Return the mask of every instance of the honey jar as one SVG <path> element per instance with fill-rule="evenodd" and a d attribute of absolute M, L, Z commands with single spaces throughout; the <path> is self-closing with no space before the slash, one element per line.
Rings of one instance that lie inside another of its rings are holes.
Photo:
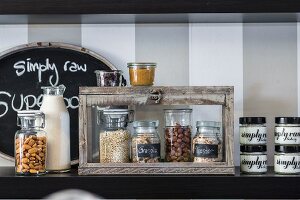
<path fill-rule="evenodd" d="M 150 86 L 154 84 L 155 73 L 156 63 L 128 63 L 127 66 L 128 64 L 130 79 L 130 84 L 133 86 Z"/>

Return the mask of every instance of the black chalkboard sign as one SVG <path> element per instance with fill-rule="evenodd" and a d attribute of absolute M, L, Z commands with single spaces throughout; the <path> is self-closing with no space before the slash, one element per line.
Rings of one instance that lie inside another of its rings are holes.
<path fill-rule="evenodd" d="M 218 145 L 208 144 L 195 144 L 195 146 L 194 153 L 195 157 L 214 158 L 217 158 L 218 156 Z"/>
<path fill-rule="evenodd" d="M 78 101 L 79 86 L 96 86 L 96 81 L 95 70 L 105 70 L 116 69 L 111 63 L 101 56 L 84 48 L 67 44 L 57 43 L 31 43 L 31 44 L 19 46 L 4 52 L 0 54 L 0 155 L 5 158 L 13 161 L 14 151 L 14 138 L 15 132 L 19 129 L 16 125 L 16 111 L 26 109 L 39 109 L 42 99 L 42 93 L 41 86 L 57 85 L 64 84 L 66 87 L 66 91 L 64 94 L 66 104 L 70 113 L 71 127 L 71 155 L 72 163 L 76 164 L 78 157 L 78 113 L 79 99 Z"/>
<path fill-rule="evenodd" d="M 160 144 L 139 144 L 138 143 L 137 148 L 138 157 L 147 158 L 150 157 L 148 158 L 153 158 L 160 157 Z"/>

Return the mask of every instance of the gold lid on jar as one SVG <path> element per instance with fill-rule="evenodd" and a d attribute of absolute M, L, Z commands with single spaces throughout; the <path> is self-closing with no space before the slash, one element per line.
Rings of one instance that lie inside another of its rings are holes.
<path fill-rule="evenodd" d="M 141 69 L 150 68 L 155 68 L 157 65 L 157 63 L 153 63 L 141 62 L 130 62 L 132 63 L 127 63 L 128 68 L 137 68 Z"/>

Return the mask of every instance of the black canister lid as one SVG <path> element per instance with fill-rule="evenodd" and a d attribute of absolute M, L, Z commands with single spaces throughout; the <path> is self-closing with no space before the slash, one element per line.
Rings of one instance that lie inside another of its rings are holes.
<path fill-rule="evenodd" d="M 279 153 L 299 153 L 300 151 L 300 146 L 290 146 L 276 145 L 275 147 L 275 151 Z"/>
<path fill-rule="evenodd" d="M 239 123 L 242 124 L 265 124 L 266 122 L 266 118 L 264 117 L 240 117 L 239 119 Z"/>
<path fill-rule="evenodd" d="M 275 123 L 278 124 L 300 124 L 300 117 L 275 117 Z"/>
<path fill-rule="evenodd" d="M 265 145 L 242 145 L 244 146 L 240 146 L 240 151 L 243 152 L 253 153 L 254 152 L 266 152 L 267 150 L 267 146 Z"/>

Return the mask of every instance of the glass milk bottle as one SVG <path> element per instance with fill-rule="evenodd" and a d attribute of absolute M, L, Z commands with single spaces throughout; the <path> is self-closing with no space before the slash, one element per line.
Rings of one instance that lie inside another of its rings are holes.
<path fill-rule="evenodd" d="M 64 85 L 62 85 L 55 87 L 50 86 L 48 87 L 42 87 L 44 93 L 42 105 L 40 110 L 44 112 L 45 116 L 45 127 L 44 129 L 47 133 L 48 146 L 47 149 L 46 170 L 49 172 L 65 172 L 69 171 L 71 167 L 70 150 L 70 119 L 68 111 L 64 102 L 63 94 L 66 88 Z"/>

